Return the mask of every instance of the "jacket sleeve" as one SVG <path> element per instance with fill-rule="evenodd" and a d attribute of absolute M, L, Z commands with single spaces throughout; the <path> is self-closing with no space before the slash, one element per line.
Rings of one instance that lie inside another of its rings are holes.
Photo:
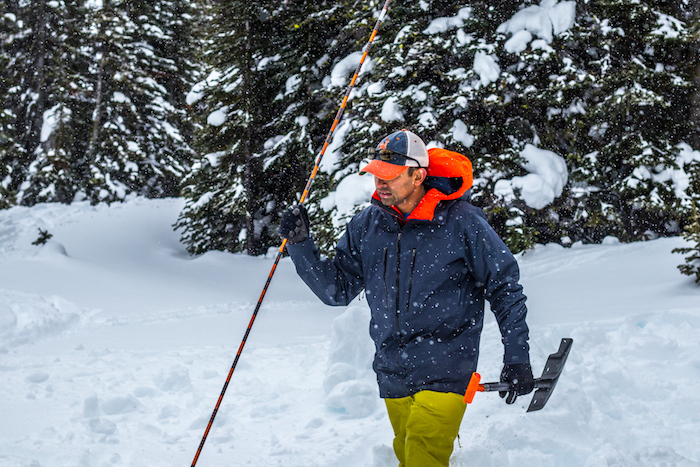
<path fill-rule="evenodd" d="M 296 244 L 287 244 L 287 250 L 295 265 L 297 273 L 309 287 L 325 304 L 335 306 L 343 306 L 349 304 L 360 292 L 364 287 L 361 258 L 358 250 L 351 247 L 350 235 L 346 231 L 336 246 L 336 254 L 333 260 L 321 256 L 311 236 L 304 241 Z"/>
<path fill-rule="evenodd" d="M 527 310 L 526 305 L 526 297 L 519 282 L 519 268 L 516 260 L 508 248 L 484 218 L 476 213 L 473 216 L 472 226 L 467 233 L 467 261 L 475 279 L 484 286 L 485 296 L 490 304 L 499 326 L 504 347 L 504 364 L 529 363 L 529 331 L 526 321 Z"/>

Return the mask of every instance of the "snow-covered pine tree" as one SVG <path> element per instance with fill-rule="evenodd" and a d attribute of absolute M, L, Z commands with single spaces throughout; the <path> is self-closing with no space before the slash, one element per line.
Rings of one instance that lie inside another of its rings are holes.
<path fill-rule="evenodd" d="M 11 182 L 12 164 L 9 156 L 13 151 L 13 142 L 10 135 L 10 131 L 12 127 L 12 114 L 6 110 L 0 109 L 0 209 L 4 209 L 14 204 L 13 196 L 8 192 L 7 187 Z M 3 61 L 0 57 L 0 67 L 3 67 Z M 3 82 L 0 79 L 0 88 Z M 0 95 L 2 95 L 2 89 L 0 89 Z"/>
<path fill-rule="evenodd" d="M 687 142 L 695 148 L 700 148 L 700 69 L 697 69 L 693 79 L 694 85 L 694 92 L 690 104 L 691 109 L 690 111 L 693 129 L 692 139 Z M 681 12 L 677 16 L 686 21 L 692 31 L 697 32 L 700 28 L 700 1 L 696 0 L 677 0 L 674 4 L 678 4 L 677 10 Z M 697 40 L 697 34 L 694 42 L 695 56 L 700 56 L 700 40 Z"/>
<path fill-rule="evenodd" d="M 75 144 L 80 144 L 80 128 L 74 122 L 81 106 L 80 90 L 87 62 L 83 32 L 86 13 L 80 1 L 65 0 L 58 2 L 10 2 L 4 21 L 13 23 L 14 29 L 1 46 L 8 60 L 4 76 L 8 83 L 3 99 L 11 119 L 9 135 L 12 142 L 5 155 L 11 167 L 11 175 L 3 182 L 6 192 L 13 202 L 30 205 L 43 200 L 71 201 L 76 187 L 70 173 L 72 169 L 69 157 Z"/>
<path fill-rule="evenodd" d="M 688 6 L 680 2 L 674 7 L 669 1 L 611 2 L 592 0 L 578 4 L 577 23 L 566 42 L 564 53 L 571 65 L 568 73 L 559 76 L 562 94 L 571 96 L 565 104 L 581 109 L 577 116 L 566 123 L 565 131 L 575 137 L 570 137 L 572 158 L 578 163 L 571 175 L 578 192 L 570 236 L 587 241 L 599 241 L 604 235 L 615 235 L 624 240 L 634 240 L 661 235 L 677 235 L 685 210 L 679 201 L 681 194 L 674 175 L 684 169 L 678 144 L 688 140 L 693 132 L 689 110 L 696 64 L 693 41 L 688 25 L 673 15 Z"/>
<path fill-rule="evenodd" d="M 34 35 L 28 34 L 27 21 L 33 19 L 39 30 L 41 26 L 36 18 L 25 18 L 26 10 L 22 8 L 17 0 L 8 0 L 4 5 L 4 13 L 1 21 L 3 37 L 0 47 L 4 61 L 2 80 L 4 127 L 8 140 L 4 148 L 3 158 L 7 167 L 6 171 L 10 178 L 4 177 L 3 186 L 8 195 L 16 193 L 22 181 L 24 171 L 31 161 L 29 155 L 37 144 L 31 141 L 38 141 L 38 131 L 31 128 L 36 118 L 32 116 L 30 109 L 36 109 L 35 101 L 41 101 L 36 93 L 32 91 L 32 77 L 28 72 L 31 63 L 37 60 L 30 52 L 38 49 L 31 46 L 35 42 Z M 39 5 L 36 11 L 42 17 L 46 16 L 40 13 L 46 9 Z M 43 108 L 38 111 L 43 112 Z"/>
<path fill-rule="evenodd" d="M 151 75 L 167 92 L 167 99 L 176 111 L 170 123 L 177 128 L 184 139 L 189 143 L 193 136 L 193 125 L 187 114 L 186 96 L 194 85 L 202 79 L 203 68 L 202 61 L 203 34 L 201 30 L 201 23 L 207 22 L 209 5 L 206 1 L 188 0 L 159 0 L 156 6 L 137 1 L 130 2 L 129 14 L 139 24 L 142 40 L 148 43 L 159 60 L 156 64 L 158 68 L 152 70 Z"/>
<path fill-rule="evenodd" d="M 189 81 L 190 69 L 178 67 L 185 60 L 193 61 L 183 43 L 191 44 L 186 29 L 193 16 L 166 17 L 166 13 L 174 9 L 178 14 L 191 4 L 163 0 L 149 3 L 124 1 L 89 2 L 84 0 L 61 0 L 34 2 L 10 2 L 2 23 L 9 33 L 0 46 L 7 63 L 3 96 L 6 106 L 4 127 L 9 139 L 2 151 L 8 176 L 3 177 L 3 196 L 12 202 L 28 205 L 44 201 L 66 202 L 86 198 L 93 202 L 118 200 L 133 192 L 153 197 L 179 194 L 179 181 L 188 169 L 191 153 L 179 130 L 187 127 L 183 107 L 175 106 Z M 157 81 L 165 76 L 186 80 L 181 89 L 168 88 Z M 179 41 L 170 41 L 167 48 L 158 47 L 177 33 Z"/>
<path fill-rule="evenodd" d="M 575 6 L 572 2 L 547 1 L 524 7 L 498 29 L 506 34 L 505 42 L 498 38 L 498 57 L 502 72 L 501 91 L 497 93 L 508 104 L 511 139 L 527 134 L 529 125 L 534 143 L 566 158 L 568 181 L 559 196 L 548 205 L 539 207 L 527 200 L 524 192 L 496 201 L 496 206 L 505 202 L 502 211 L 512 214 L 506 223 L 510 244 L 528 244 L 528 239 L 543 243 L 597 242 L 610 235 L 629 240 L 677 233 L 687 207 L 682 201 L 687 195 L 676 181 L 686 168 L 678 144 L 691 138 L 692 130 L 688 111 L 694 70 L 693 45 L 688 27 L 671 15 L 682 14 L 683 3 L 673 6 L 665 2 L 610 2 L 590 0 L 576 3 L 575 23 L 568 25 L 566 10 Z M 526 19 L 543 12 L 551 19 L 551 30 Z M 525 123 L 520 132 L 514 131 L 512 122 Z"/>
<path fill-rule="evenodd" d="M 152 43 L 165 39 L 167 33 L 155 24 L 161 9 L 158 2 L 137 5 L 125 0 L 105 0 L 94 11 L 96 61 L 93 65 L 93 86 L 92 90 L 93 120 L 87 155 L 90 177 L 86 185 L 84 195 L 93 202 L 122 200 L 127 194 L 134 192 L 153 197 L 178 194 L 178 183 L 189 169 L 190 150 L 174 123 L 180 120 L 182 111 L 171 104 L 167 89 L 156 80 L 164 74 L 172 73 L 174 68 L 172 57 L 159 56 Z M 147 5 L 151 8 L 142 12 L 143 5 Z"/>
<path fill-rule="evenodd" d="M 208 78 L 198 85 L 190 100 L 199 117 L 198 150 L 203 156 L 185 182 L 184 193 L 187 203 L 177 223 L 190 253 L 197 254 L 210 250 L 241 251 L 256 255 L 279 243 L 275 226 L 280 213 L 299 198 L 330 126 L 342 96 L 326 92 L 323 82 L 339 54 L 356 45 L 356 37 L 337 37 L 353 14 L 344 2 L 268 2 L 258 3 L 227 1 L 216 5 L 207 58 L 212 70 Z M 329 185 L 324 173 L 320 171 L 311 194 L 309 207 L 315 226 L 323 225 L 322 213 L 317 212 L 314 201 Z"/>
<path fill-rule="evenodd" d="M 202 129 L 198 135 L 197 149 L 204 155 L 194 167 L 193 173 L 185 182 L 183 193 L 188 201 L 176 226 L 183 231 L 183 239 L 191 253 L 198 254 L 212 249 L 235 251 L 247 250 L 252 255 L 263 253 L 271 235 L 269 221 L 273 206 L 265 192 L 264 169 L 267 161 L 261 155 L 266 149 L 265 144 L 275 135 L 268 125 L 285 110 L 276 96 L 284 90 L 285 82 L 277 41 L 284 33 L 275 2 L 246 2 L 228 0 L 215 5 L 207 58 L 213 70 L 202 86 L 202 98 L 197 104 L 197 110 L 200 114 Z"/>
<path fill-rule="evenodd" d="M 689 242 L 690 247 L 676 248 L 671 251 L 674 253 L 686 254 L 684 264 L 677 266 L 681 273 L 690 276 L 695 276 L 695 282 L 700 284 L 700 212 L 697 204 L 695 200 L 692 201 L 692 212 L 689 224 L 686 226 L 682 235 L 687 242 Z"/>
<path fill-rule="evenodd" d="M 10 91 L 13 82 L 4 73 L 0 79 L 0 95 L 5 103 L 0 109 L 0 209 L 4 209 L 14 204 L 14 195 L 10 192 L 12 181 L 12 175 L 14 167 L 14 155 L 22 150 L 15 142 L 13 137 L 15 133 L 14 124 L 16 120 L 13 109 L 9 106 L 6 98 L 10 95 Z M 0 42 L 0 69 L 9 70 L 12 59 L 11 49 L 9 45 L 19 30 L 17 22 L 16 11 L 11 10 L 9 5 L 0 20 L 0 37 L 7 38 Z"/>
<path fill-rule="evenodd" d="M 197 23 L 206 17 L 207 5 L 203 1 L 200 6 L 193 0 L 159 0 L 155 2 L 125 1 L 126 12 L 137 26 L 136 43 L 146 43 L 153 55 L 142 63 L 149 78 L 154 81 L 158 87 L 154 102 L 144 107 L 145 117 L 154 127 L 148 134 L 147 151 L 154 173 L 141 189 L 142 193 L 151 196 L 179 196 L 180 182 L 189 169 L 193 155 L 190 145 L 193 141 L 194 126 L 187 110 L 186 96 L 195 83 L 200 80 L 203 70 L 201 49 L 202 41 Z"/>

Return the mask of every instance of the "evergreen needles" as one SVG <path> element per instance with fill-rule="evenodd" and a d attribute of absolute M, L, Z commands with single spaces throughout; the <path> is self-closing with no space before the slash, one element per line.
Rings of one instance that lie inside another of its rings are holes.
<path fill-rule="evenodd" d="M 695 276 L 695 282 L 700 284 L 700 217 L 695 200 L 692 200 L 692 211 L 691 222 L 686 226 L 682 235 L 685 240 L 689 242 L 691 246 L 683 248 L 677 248 L 672 250 L 673 253 L 689 254 L 685 259 L 685 264 L 678 265 L 678 269 L 684 274 L 690 276 Z"/>

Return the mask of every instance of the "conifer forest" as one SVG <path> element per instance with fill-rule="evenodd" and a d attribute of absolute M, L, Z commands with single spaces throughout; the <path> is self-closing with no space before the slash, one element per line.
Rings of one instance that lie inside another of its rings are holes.
<path fill-rule="evenodd" d="M 300 198 L 384 2 L 377 0 L 294 1 L 178 0 L 3 0 L 0 12 L 0 209 L 52 202 L 117 203 L 133 196 L 185 198 L 186 203 L 175 226 L 192 255 L 217 250 L 260 255 L 281 243 L 275 231 L 281 213 Z M 306 202 L 315 238 L 323 251 L 329 253 L 348 219 L 369 200 L 348 201 L 339 187 L 358 172 L 361 162 L 382 136 L 402 128 L 412 129 L 431 145 L 458 151 L 470 159 L 475 170 L 471 199 L 515 253 L 539 243 L 596 243 L 611 235 L 625 242 L 682 235 L 696 221 L 700 195 L 700 0 L 511 0 L 497 1 L 395 0 L 389 7 Z M 550 197 L 534 199 L 529 191 L 534 173 Z"/>

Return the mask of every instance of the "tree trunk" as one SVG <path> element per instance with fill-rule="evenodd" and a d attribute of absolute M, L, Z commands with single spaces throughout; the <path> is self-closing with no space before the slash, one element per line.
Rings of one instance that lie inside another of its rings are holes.
<path fill-rule="evenodd" d="M 110 7 L 110 0 L 104 0 L 102 7 L 102 16 L 99 27 L 98 37 L 100 42 L 99 51 L 101 55 L 100 60 L 97 66 L 94 102 L 92 133 L 88 150 L 88 157 L 93 161 L 96 159 L 99 142 L 101 123 L 103 98 L 103 84 L 108 51 L 108 41 L 105 29 L 106 17 L 109 13 Z"/>
<path fill-rule="evenodd" d="M 250 23 L 247 18 L 245 22 L 246 34 L 246 64 L 244 74 L 244 91 L 246 95 L 245 159 L 244 180 L 244 187 L 246 194 L 246 247 L 248 255 L 258 255 L 255 231 L 254 212 L 254 180 L 253 159 L 251 149 L 253 145 L 252 136 L 252 105 L 250 99 L 252 81 L 251 77 L 253 62 L 251 54 L 251 39 Z"/>
<path fill-rule="evenodd" d="M 40 2 L 38 5 L 36 31 L 32 54 L 35 59 L 31 69 L 27 72 L 32 75 L 30 81 L 32 90 L 37 94 L 35 105 L 30 114 L 29 131 L 26 136 L 25 145 L 26 154 L 31 157 L 36 149 L 41 143 L 40 139 L 43 122 L 44 114 L 47 104 L 45 62 L 46 55 L 47 25 L 48 20 L 46 9 L 46 2 Z"/>
<path fill-rule="evenodd" d="M 700 37 L 696 34 L 693 46 L 696 62 L 694 80 L 696 90 L 691 99 L 690 106 L 690 118 L 694 129 L 691 143 L 694 149 L 700 149 L 700 60 L 697 59 L 700 57 Z M 696 23 L 700 21 L 700 0 L 691 0 L 690 5 L 690 10 L 692 15 L 691 22 Z"/>

